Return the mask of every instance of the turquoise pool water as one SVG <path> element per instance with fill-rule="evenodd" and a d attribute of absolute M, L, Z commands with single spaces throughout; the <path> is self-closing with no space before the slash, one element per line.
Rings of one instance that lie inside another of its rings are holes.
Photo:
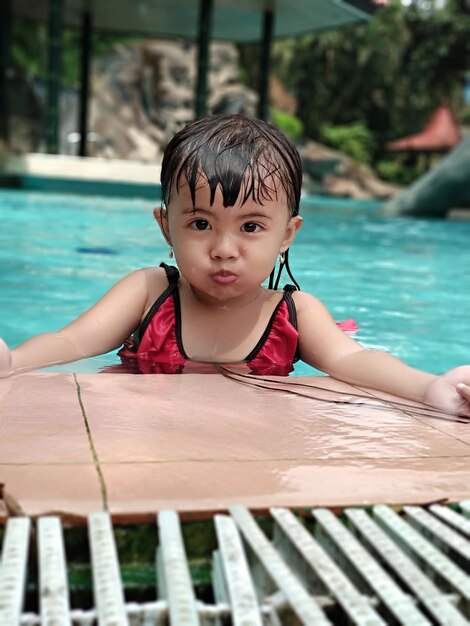
<path fill-rule="evenodd" d="M 455 366 L 470 362 L 470 335 L 468 322 L 470 309 L 470 222 L 380 218 L 374 205 L 344 201 L 323 201 L 305 198 L 302 208 L 305 223 L 292 250 L 292 264 L 295 276 L 304 290 L 312 292 L 325 302 L 337 320 L 354 317 L 361 328 L 356 338 L 367 347 L 386 349 L 416 367 L 438 373 Z M 167 258 L 167 248 L 153 220 L 151 203 L 147 200 L 0 190 L 0 334 L 11 347 L 35 334 L 60 328 L 92 304 L 119 278 L 139 267 L 154 265 Z M 98 371 L 100 367 L 118 361 L 110 354 L 59 368 L 68 371 Z M 296 374 L 313 372 L 307 365 L 298 364 Z"/>

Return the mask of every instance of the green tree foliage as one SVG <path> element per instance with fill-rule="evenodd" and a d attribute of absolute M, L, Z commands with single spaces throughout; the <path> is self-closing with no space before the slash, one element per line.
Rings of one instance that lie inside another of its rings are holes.
<path fill-rule="evenodd" d="M 31 76 L 40 80 L 45 80 L 47 75 L 47 29 L 45 24 L 18 18 L 14 18 L 13 22 L 12 57 L 13 63 L 19 66 Z M 63 30 L 62 39 L 63 48 L 62 69 L 62 84 L 66 86 L 77 86 L 80 79 L 80 32 L 76 29 L 69 28 Z M 93 56 L 99 56 L 107 52 L 117 43 L 129 43 L 137 41 L 135 37 L 102 33 L 95 33 L 93 37 Z"/>
<path fill-rule="evenodd" d="M 11 55 L 14 64 L 18 65 L 27 73 L 32 76 L 42 76 L 46 61 L 45 53 L 46 49 L 46 30 L 41 26 L 37 26 L 28 20 L 13 19 L 12 46 Z"/>
<path fill-rule="evenodd" d="M 444 10 L 436 10 L 432 0 L 417 0 L 406 8 L 397 0 L 393 0 L 388 6 L 380 9 L 369 23 L 277 42 L 274 47 L 273 69 L 278 78 L 296 98 L 298 106 L 297 113 L 304 125 L 306 135 L 347 151 L 360 152 L 359 159 L 376 163 L 384 158 L 384 147 L 387 141 L 421 130 L 436 107 L 444 100 L 450 103 L 459 118 L 469 118 L 463 100 L 464 76 L 470 72 L 470 17 L 461 0 L 448 0 Z M 242 60 L 252 86 L 256 84 L 256 51 L 254 46 L 242 50 Z M 370 132 L 372 140 L 360 140 L 361 131 Z M 396 168 L 391 166 L 383 170 L 391 172 Z"/>
<path fill-rule="evenodd" d="M 289 137 L 293 140 L 300 140 L 304 134 L 304 130 L 303 123 L 295 115 L 273 108 L 270 111 L 270 115 L 273 123 Z"/>
<path fill-rule="evenodd" d="M 356 160 L 362 163 L 369 163 L 374 145 L 374 139 L 372 134 L 362 122 L 356 122 L 348 125 L 338 125 L 326 124 L 322 126 L 321 133 L 321 140 L 325 143 L 347 154 Z"/>

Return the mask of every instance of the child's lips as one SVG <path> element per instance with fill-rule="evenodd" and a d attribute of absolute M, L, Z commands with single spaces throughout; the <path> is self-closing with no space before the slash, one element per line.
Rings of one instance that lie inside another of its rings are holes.
<path fill-rule="evenodd" d="M 231 272 L 222 270 L 211 275 L 212 280 L 216 283 L 222 285 L 226 285 L 231 284 L 237 280 L 238 276 Z"/>

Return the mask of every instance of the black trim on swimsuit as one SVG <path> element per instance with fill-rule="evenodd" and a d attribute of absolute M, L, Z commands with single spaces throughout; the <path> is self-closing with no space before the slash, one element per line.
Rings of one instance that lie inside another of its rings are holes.
<path fill-rule="evenodd" d="M 295 304 L 293 300 L 292 293 L 298 289 L 295 286 L 290 284 L 284 286 L 285 300 L 288 306 L 289 318 L 290 322 L 296 330 L 298 330 L 297 323 L 297 316 Z"/>
<path fill-rule="evenodd" d="M 155 301 L 147 313 L 138 330 L 138 343 L 139 345 L 147 328 L 158 309 L 168 297 L 178 291 L 177 288 L 179 277 L 179 273 L 177 269 L 162 262 L 160 265 L 165 270 L 168 282 L 168 286 Z"/>
<path fill-rule="evenodd" d="M 252 350 L 244 360 L 246 362 L 250 362 L 256 357 L 263 347 L 272 329 L 272 327 L 278 312 L 284 300 L 285 293 L 283 298 L 279 301 L 274 310 L 264 331 L 258 342 Z"/>
<path fill-rule="evenodd" d="M 297 314 L 295 304 L 292 295 L 293 292 L 298 290 L 295 286 L 290 284 L 284 286 L 285 298 L 288 307 L 289 315 L 289 319 L 294 328 L 298 330 L 297 318 Z M 293 361 L 294 363 L 300 360 L 300 354 L 299 343 L 297 342 L 296 350 L 295 352 Z"/>
<path fill-rule="evenodd" d="M 181 308 L 181 304 L 179 292 L 177 287 L 172 294 L 174 306 L 175 322 L 175 333 L 177 345 L 180 353 L 185 360 L 190 360 L 185 351 L 182 340 L 182 331 Z M 178 275 L 179 278 L 179 272 Z"/>
<path fill-rule="evenodd" d="M 293 327 L 297 330 L 297 324 L 295 304 L 293 301 L 291 291 L 292 293 L 291 285 L 286 285 L 284 289 L 284 293 L 282 298 L 276 306 L 263 333 L 256 345 L 244 360 L 244 361 L 249 362 L 256 358 L 258 354 L 262 349 L 270 333 L 279 310 L 283 302 L 285 301 L 288 308 L 289 320 Z M 294 359 L 298 361 L 298 348 L 297 346 Z"/>
<path fill-rule="evenodd" d="M 184 349 L 182 337 L 181 302 L 178 287 L 178 283 L 180 275 L 176 267 L 161 263 L 160 266 L 165 270 L 169 284 L 162 294 L 157 298 L 147 313 L 138 330 L 138 344 L 140 344 L 144 334 L 153 317 L 159 308 L 170 295 L 173 299 L 175 318 L 175 331 L 176 341 L 181 355 L 185 360 L 190 360 Z M 253 349 L 243 361 L 250 362 L 256 357 L 263 347 L 269 335 L 281 305 L 285 301 L 288 308 L 289 320 L 293 327 L 297 330 L 297 318 L 295 304 L 292 297 L 292 292 L 297 289 L 292 285 L 285 285 L 283 297 L 276 306 L 264 331 L 261 337 Z M 296 362 L 300 359 L 298 343 L 293 361 Z"/>

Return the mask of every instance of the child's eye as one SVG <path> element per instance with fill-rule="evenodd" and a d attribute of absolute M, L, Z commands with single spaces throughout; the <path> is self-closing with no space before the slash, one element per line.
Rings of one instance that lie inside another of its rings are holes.
<path fill-rule="evenodd" d="M 207 230 L 210 226 L 208 221 L 204 219 L 198 219 L 191 222 L 190 226 L 194 229 L 201 231 Z"/>
<path fill-rule="evenodd" d="M 248 222 L 242 225 L 242 231 L 250 233 L 258 232 L 262 228 L 259 224 L 251 222 Z"/>

